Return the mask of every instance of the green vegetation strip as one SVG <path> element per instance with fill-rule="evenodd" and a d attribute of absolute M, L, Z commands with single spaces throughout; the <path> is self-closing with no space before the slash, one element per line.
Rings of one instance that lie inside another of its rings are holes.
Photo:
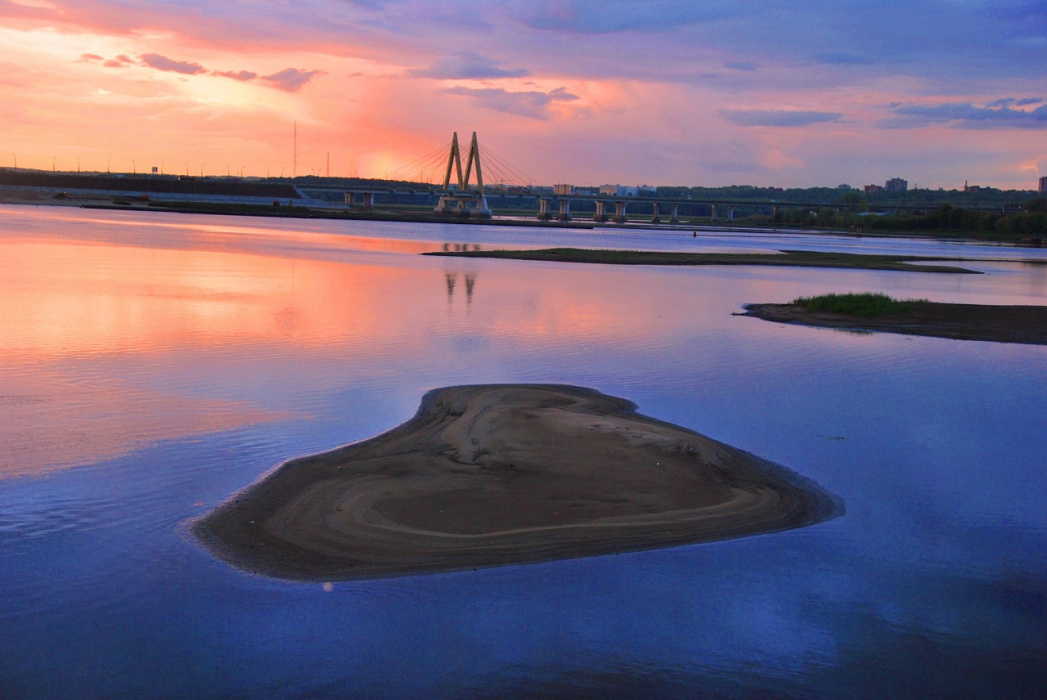
<path fill-rule="evenodd" d="M 811 267 L 980 274 L 972 270 L 952 266 L 923 264 L 941 259 L 913 256 L 873 255 L 789 250 L 773 253 L 692 253 L 564 248 L 533 250 L 504 250 L 431 252 L 424 255 L 473 257 L 522 260 L 631 265 L 745 265 Z"/>
<path fill-rule="evenodd" d="M 882 293 L 857 293 L 837 294 L 833 293 L 811 297 L 799 297 L 793 300 L 792 304 L 803 307 L 809 312 L 826 312 L 864 318 L 899 315 L 911 313 L 919 303 L 929 303 L 924 299 L 896 300 Z"/>

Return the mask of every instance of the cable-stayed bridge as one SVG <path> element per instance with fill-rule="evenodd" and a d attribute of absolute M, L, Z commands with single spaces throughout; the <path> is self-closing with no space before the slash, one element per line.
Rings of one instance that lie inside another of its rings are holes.
<path fill-rule="evenodd" d="M 626 223 L 628 204 L 635 201 L 642 201 L 643 206 L 652 210 L 650 221 L 658 223 L 664 220 L 674 223 L 679 221 L 679 205 L 704 204 L 695 200 L 645 197 L 641 200 L 628 197 L 587 194 L 550 194 L 534 188 L 535 179 L 489 149 L 480 149 L 477 133 L 473 132 L 463 168 L 462 151 L 455 131 L 449 146 L 442 146 L 387 174 L 387 180 L 418 183 L 411 186 L 371 187 L 342 189 L 304 186 L 299 187 L 306 193 L 344 192 L 343 204 L 373 209 L 378 195 L 438 196 L 434 212 L 452 217 L 488 217 L 492 215 L 486 198 L 491 194 L 500 198 L 533 199 L 537 207 L 536 217 L 541 220 L 571 221 L 571 202 L 591 202 L 594 210 L 592 221 Z M 733 220 L 735 204 L 711 202 L 711 218 L 716 221 L 718 208 L 724 206 L 727 220 Z M 496 185 L 484 185 L 485 172 L 494 178 Z M 739 204 L 751 207 L 750 201 Z M 471 182 L 474 173 L 476 182 Z"/>
<path fill-rule="evenodd" d="M 640 221 L 640 216 L 652 223 L 679 223 L 681 206 L 691 211 L 698 207 L 707 213 L 702 216 L 687 215 L 690 220 L 707 217 L 708 221 L 734 221 L 736 208 L 776 215 L 780 208 L 854 210 L 863 205 L 834 202 L 807 202 L 737 199 L 705 199 L 662 197 L 649 193 L 640 196 L 582 193 L 551 193 L 534 185 L 535 179 L 486 147 L 481 151 L 477 135 L 473 131 L 463 170 L 462 152 L 455 132 L 449 145 L 444 145 L 387 174 L 388 186 L 337 188 L 318 186 L 298 186 L 304 192 L 342 195 L 342 206 L 359 206 L 373 210 L 377 197 L 408 197 L 412 200 L 438 199 L 434 211 L 450 218 L 491 217 L 488 197 L 517 200 L 521 204 L 531 199 L 538 220 L 570 221 L 577 217 L 571 212 L 572 203 L 594 222 L 629 222 L 627 208 L 644 209 L 633 220 Z M 935 204 L 875 204 L 877 211 L 924 211 Z M 981 207 L 987 210 L 999 210 L 999 207 Z M 485 172 L 489 180 L 493 185 L 484 183 Z M 470 183 L 474 173 L 476 182 Z"/>

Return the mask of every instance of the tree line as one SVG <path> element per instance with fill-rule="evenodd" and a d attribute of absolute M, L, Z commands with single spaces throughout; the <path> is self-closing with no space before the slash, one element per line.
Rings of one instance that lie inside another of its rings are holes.
<path fill-rule="evenodd" d="M 937 233 L 962 233 L 1006 238 L 1041 237 L 1047 235 L 1047 199 L 1039 197 L 1024 203 L 1021 211 L 1013 212 L 971 210 L 945 203 L 925 212 L 898 212 L 889 214 L 824 207 L 814 211 L 803 208 L 782 208 L 771 218 L 772 222 L 785 225 L 809 225 L 848 229 L 854 231 L 911 231 Z"/>

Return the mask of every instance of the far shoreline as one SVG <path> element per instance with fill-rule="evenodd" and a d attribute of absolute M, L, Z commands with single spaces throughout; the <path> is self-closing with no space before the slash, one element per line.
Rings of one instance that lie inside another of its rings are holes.
<path fill-rule="evenodd" d="M 1028 242 L 1017 237 L 988 240 L 973 231 L 951 231 L 937 236 L 918 231 L 870 231 L 859 234 L 840 228 L 823 228 L 777 223 L 715 221 L 704 219 L 684 220 L 678 223 L 654 223 L 638 218 L 619 223 L 601 222 L 580 218 L 564 221 L 522 217 L 503 213 L 487 218 L 439 214 L 422 209 L 408 210 L 321 207 L 311 206 L 309 201 L 293 201 L 281 206 L 252 203 L 223 203 L 155 200 L 148 203 L 81 200 L 74 197 L 66 200 L 24 198 L 5 196 L 0 190 L 0 205 L 69 207 L 104 210 L 291 219 L 317 219 L 337 221 L 372 221 L 398 223 L 481 225 L 570 230 L 636 231 L 721 233 L 750 232 L 854 238 L 910 239 L 979 244 L 1005 248 L 1029 248 Z"/>

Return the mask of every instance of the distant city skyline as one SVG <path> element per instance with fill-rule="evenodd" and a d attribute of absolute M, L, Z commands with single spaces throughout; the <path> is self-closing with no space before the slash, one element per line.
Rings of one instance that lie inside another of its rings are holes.
<path fill-rule="evenodd" d="M 923 188 L 962 189 L 965 181 L 1005 189 L 1036 190 L 1047 171 L 1047 4 L 1023 1 L 919 0 L 903 3 L 788 2 L 766 7 L 732 0 L 686 1 L 567 0 L 528 3 L 395 0 L 290 0 L 164 3 L 153 0 L 13 0 L 0 4 L 0 117 L 5 125 L 0 167 L 101 171 L 274 175 L 386 176 L 462 134 L 478 131 L 481 144 L 541 183 L 686 185 L 831 186 L 844 181 L 859 187 L 898 176 Z"/>

